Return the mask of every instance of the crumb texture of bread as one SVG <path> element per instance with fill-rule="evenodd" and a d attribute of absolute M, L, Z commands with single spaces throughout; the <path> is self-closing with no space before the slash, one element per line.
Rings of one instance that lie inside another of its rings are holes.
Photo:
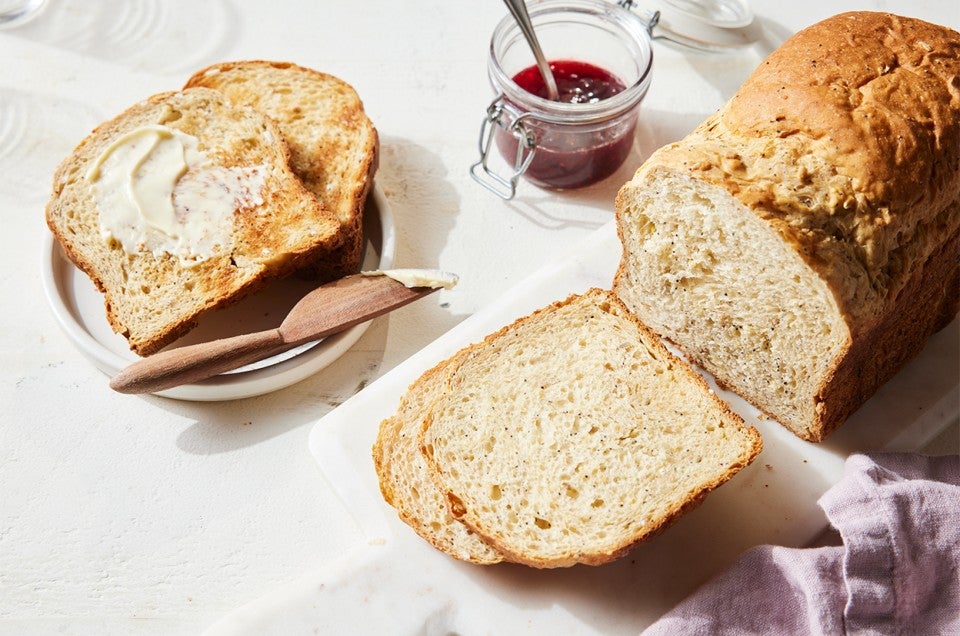
<path fill-rule="evenodd" d="M 276 122 L 291 152 L 291 167 L 303 183 L 341 223 L 344 239 L 343 244 L 327 253 L 316 254 L 313 275 L 329 280 L 353 273 L 359 270 L 363 247 L 362 222 L 363 207 L 378 164 L 379 141 L 376 129 L 366 114 L 359 96 L 350 85 L 334 76 L 290 63 L 255 60 L 220 63 L 197 72 L 187 82 L 186 87 L 201 86 L 221 91 L 233 102 L 252 107 L 264 113 Z"/>
<path fill-rule="evenodd" d="M 928 337 L 955 316 L 960 285 L 960 95 L 956 84 L 960 71 L 960 34 L 948 28 L 885 13 L 853 12 L 837 15 L 799 32 L 768 57 L 729 102 L 682 140 L 656 151 L 617 195 L 617 220 L 625 252 L 613 288 L 642 321 L 675 343 L 717 379 L 805 439 L 821 441 L 921 349 Z"/>
<path fill-rule="evenodd" d="M 190 330 L 203 312 L 232 303 L 271 280 L 289 274 L 311 258 L 315 251 L 334 247 L 341 238 L 338 220 L 325 212 L 317 199 L 299 181 L 288 166 L 289 153 L 275 124 L 253 109 L 233 105 L 218 91 L 198 88 L 152 96 L 95 129 L 61 164 L 55 173 L 52 196 L 46 207 L 46 222 L 69 258 L 92 278 L 105 297 L 107 317 L 113 329 L 126 337 L 132 350 L 143 356 L 155 352 Z M 104 150 L 126 134 L 144 126 L 164 126 L 193 137 L 210 164 L 197 170 L 252 168 L 262 177 L 262 189 L 236 205 L 228 244 L 197 264 L 184 264 L 176 255 L 149 251 L 127 252 L 118 240 L 106 240 L 102 234 L 101 212 L 87 175 Z"/>
<path fill-rule="evenodd" d="M 761 449 L 760 437 L 709 390 L 704 380 L 665 348 L 657 336 L 643 326 L 611 292 L 595 289 L 530 314 L 461 353 L 461 360 L 447 377 L 445 391 L 429 406 L 419 438 L 432 478 L 444 496 L 451 513 L 509 560 L 538 568 L 563 567 L 580 563 L 596 565 L 611 561 L 660 530 L 751 461 Z"/>
<path fill-rule="evenodd" d="M 419 434 L 427 407 L 442 394 L 446 387 L 447 376 L 459 363 L 459 358 L 455 356 L 430 369 L 411 385 L 402 399 L 396 414 L 382 421 L 373 451 L 374 461 L 383 498 L 396 509 L 400 518 L 436 548 L 458 559 L 480 564 L 492 564 L 503 560 L 502 555 L 453 517 L 447 506 L 446 501 L 430 476 L 426 460 L 419 448 Z"/>

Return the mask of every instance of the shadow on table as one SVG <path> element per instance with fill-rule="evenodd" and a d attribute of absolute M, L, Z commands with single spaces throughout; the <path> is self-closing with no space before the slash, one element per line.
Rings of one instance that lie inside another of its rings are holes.
<path fill-rule="evenodd" d="M 339 359 L 313 376 L 284 389 L 260 396 L 237 400 L 208 403 L 175 401 L 162 398 L 148 398 L 163 401 L 163 407 L 185 418 L 193 419 L 194 423 L 180 433 L 177 439 L 177 447 L 190 454 L 207 455 L 229 452 L 261 443 L 315 422 L 342 402 L 366 386 L 379 371 L 387 332 L 387 317 L 376 320 L 352 348 Z"/>
<path fill-rule="evenodd" d="M 460 212 L 460 197 L 449 180 L 448 168 L 438 156 L 421 145 L 401 137 L 381 136 L 380 164 L 376 179 L 390 204 L 397 233 L 395 266 L 400 267 L 435 267 L 437 259 L 447 244 L 449 235 Z"/>
<path fill-rule="evenodd" d="M 445 308 L 441 295 L 433 295 L 375 320 L 354 346 L 333 363 L 313 376 L 282 390 L 262 396 L 226 402 L 203 403 L 178 401 L 153 397 L 163 408 L 196 422 L 180 434 L 177 443 L 182 450 L 195 454 L 223 453 L 260 443 L 317 420 L 403 360 L 384 358 L 389 338 L 403 340 L 403 351 L 418 351 L 464 319 Z M 447 178 L 447 170 L 438 157 L 421 146 L 399 138 L 381 138 L 381 159 L 376 179 L 390 205 L 397 236 L 394 267 L 432 267 L 445 243 L 459 209 L 459 197 Z M 427 328 L 410 329 L 409 325 L 423 325 Z M 430 228 L 429 233 L 415 230 L 424 227 Z"/>

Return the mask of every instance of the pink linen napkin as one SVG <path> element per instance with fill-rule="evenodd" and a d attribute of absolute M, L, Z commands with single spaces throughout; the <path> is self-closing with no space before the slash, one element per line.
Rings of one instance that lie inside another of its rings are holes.
<path fill-rule="evenodd" d="M 730 569 L 711 581 L 647 629 L 643 636 L 700 634 L 960 634 L 960 456 L 928 457 L 912 454 L 850 455 L 843 479 L 820 498 L 819 504 L 842 539 L 844 545 L 805 549 L 762 546 L 746 551 Z"/>

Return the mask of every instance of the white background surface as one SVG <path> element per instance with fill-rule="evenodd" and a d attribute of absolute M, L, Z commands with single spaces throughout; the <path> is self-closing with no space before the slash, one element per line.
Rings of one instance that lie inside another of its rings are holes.
<path fill-rule="evenodd" d="M 524 185 L 516 201 L 504 204 L 468 178 L 483 110 L 492 97 L 485 78 L 486 51 L 490 32 L 506 12 L 501 2 L 303 2 L 52 0 L 35 22 L 0 34 L 0 289 L 3 299 L 0 346 L 0 634 L 89 633 L 189 634 L 198 632 L 225 613 L 330 562 L 357 536 L 317 469 L 306 442 L 313 422 L 549 261 L 558 259 L 611 218 L 614 193 L 651 150 L 684 134 L 730 96 L 768 50 L 793 31 L 844 8 L 884 9 L 960 27 L 960 9 L 952 2 L 754 2 L 768 39 L 751 49 L 724 56 L 687 55 L 656 43 L 653 84 L 645 102 L 635 152 L 618 174 L 587 190 L 559 195 Z M 459 273 L 462 283 L 376 321 L 350 353 L 319 374 L 276 394 L 228 403 L 194 403 L 112 394 L 103 376 L 60 334 L 39 287 L 38 266 L 45 229 L 42 212 L 54 167 L 93 126 L 152 93 L 178 88 L 193 71 L 215 61 L 252 58 L 288 60 L 338 75 L 356 87 L 382 136 L 379 181 L 391 203 L 398 229 L 397 266 L 436 266 Z M 956 428 L 943 435 L 936 448 L 956 452 Z"/>

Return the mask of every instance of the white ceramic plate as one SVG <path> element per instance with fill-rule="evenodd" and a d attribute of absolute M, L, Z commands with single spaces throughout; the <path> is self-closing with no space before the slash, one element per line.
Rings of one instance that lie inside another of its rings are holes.
<path fill-rule="evenodd" d="M 47 298 L 61 327 L 80 352 L 105 374 L 112 376 L 138 358 L 129 348 L 125 339 L 112 331 L 106 319 L 103 297 L 87 276 L 73 265 L 48 232 L 43 250 L 42 277 Z M 354 344 L 368 327 L 369 321 L 344 332 L 198 383 L 176 387 L 156 394 L 166 397 L 198 401 L 220 401 L 260 395 L 283 388 L 306 378 L 332 363 Z M 198 327 L 171 346 L 183 345 L 276 327 L 296 301 L 317 285 L 313 282 L 292 277 L 280 281 L 230 307 L 204 316 Z M 382 190 L 375 183 L 367 203 L 364 227 L 366 243 L 362 269 L 391 268 L 395 250 L 395 235 L 392 215 Z"/>
<path fill-rule="evenodd" d="M 764 543 L 798 548 L 809 543 L 828 524 L 816 500 L 843 475 L 845 457 L 855 452 L 919 450 L 946 427 L 955 424 L 960 407 L 959 319 L 932 337 L 926 348 L 826 441 L 818 445 L 801 440 L 732 393 L 719 390 L 708 375 L 707 381 L 747 422 L 759 428 L 765 445 L 760 457 L 673 526 L 614 563 L 595 568 L 583 566 L 558 570 L 538 570 L 510 564 L 481 567 L 462 563 L 440 553 L 401 522 L 381 496 L 371 454 L 380 421 L 394 412 L 405 389 L 424 371 L 462 348 L 537 308 L 592 287 L 609 288 L 619 262 L 620 244 L 612 221 L 576 249 L 509 290 L 324 417 L 312 429 L 309 446 L 322 473 L 360 532 L 354 548 L 336 561 L 225 616 L 207 630 L 207 636 L 252 636 L 262 634 L 353 633 L 428 634 L 565 634 L 590 636 L 635 635 L 747 549 Z"/>

